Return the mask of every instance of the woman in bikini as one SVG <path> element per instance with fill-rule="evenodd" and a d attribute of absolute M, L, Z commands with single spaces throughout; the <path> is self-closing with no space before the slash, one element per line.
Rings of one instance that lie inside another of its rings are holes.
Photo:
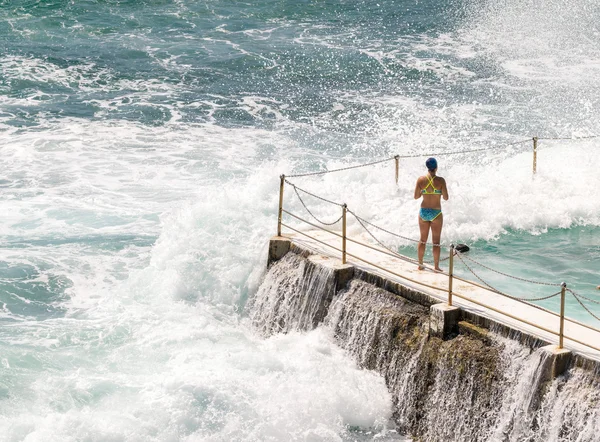
<path fill-rule="evenodd" d="M 434 157 L 426 160 L 426 166 L 428 170 L 428 174 L 417 179 L 414 196 L 415 199 L 423 198 L 421 205 L 419 216 L 420 240 L 418 247 L 418 254 L 419 270 L 424 270 L 423 259 L 430 229 L 432 233 L 434 265 L 436 271 L 443 271 L 439 266 L 440 252 L 440 242 L 443 223 L 443 216 L 441 210 L 441 198 L 448 200 L 449 196 L 444 178 L 437 176 L 437 161 Z"/>

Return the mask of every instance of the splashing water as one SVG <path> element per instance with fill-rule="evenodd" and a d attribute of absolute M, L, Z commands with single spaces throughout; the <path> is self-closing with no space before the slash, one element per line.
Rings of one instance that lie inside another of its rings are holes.
<path fill-rule="evenodd" d="M 361 369 L 322 331 L 259 338 L 247 316 L 246 300 L 257 291 L 264 271 L 266 239 L 274 233 L 279 173 L 337 167 L 399 154 L 462 150 L 483 145 L 497 146 L 534 136 L 584 136 L 597 134 L 597 76 L 580 74 L 597 69 L 597 8 L 589 2 L 572 0 L 559 16 L 556 1 L 541 9 L 536 2 L 421 2 L 401 8 L 393 1 L 318 4 L 313 2 L 211 3 L 183 1 L 171 2 L 14 2 L 0 9 L 0 162 L 0 430 L 7 440 L 129 439 L 170 440 L 267 440 L 272 439 L 352 440 L 373 427 L 380 437 L 393 405 L 380 377 Z M 444 207 L 444 239 L 469 242 L 501 268 L 513 271 L 524 259 L 540 279 L 557 275 L 588 295 L 597 284 L 599 206 L 589 191 L 597 186 L 598 143 L 591 139 L 574 143 L 541 140 L 536 179 L 532 179 L 530 145 L 517 146 L 498 153 L 440 157 L 440 172 L 450 184 L 451 200 Z M 402 161 L 399 187 L 394 186 L 392 165 L 301 181 L 308 189 L 349 204 L 358 214 L 410 237 L 414 236 L 417 205 L 411 194 L 422 160 Z M 564 245 L 550 267 L 540 257 L 558 242 Z M 312 203 L 318 215 L 340 216 L 318 201 Z M 558 393 L 554 406 L 558 416 L 566 397 Z M 384 237 L 393 246 L 407 245 Z M 538 30 L 525 25 L 532 19 Z"/>

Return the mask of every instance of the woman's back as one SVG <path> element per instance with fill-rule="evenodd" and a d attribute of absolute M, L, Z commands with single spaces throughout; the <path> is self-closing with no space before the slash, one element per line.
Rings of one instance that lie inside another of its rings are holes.
<path fill-rule="evenodd" d="M 443 195 L 445 187 L 445 181 L 442 177 L 434 176 L 433 177 L 428 174 L 418 178 L 417 186 L 420 190 L 420 195 L 423 199 L 421 207 L 440 209 L 441 207 L 441 198 Z"/>

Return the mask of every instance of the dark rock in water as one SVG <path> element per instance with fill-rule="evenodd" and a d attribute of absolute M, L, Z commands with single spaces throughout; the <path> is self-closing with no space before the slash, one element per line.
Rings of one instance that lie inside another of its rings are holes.
<path fill-rule="evenodd" d="M 469 251 L 470 249 L 470 247 L 465 244 L 458 244 L 455 246 L 455 250 L 461 253 L 464 253 Z"/>

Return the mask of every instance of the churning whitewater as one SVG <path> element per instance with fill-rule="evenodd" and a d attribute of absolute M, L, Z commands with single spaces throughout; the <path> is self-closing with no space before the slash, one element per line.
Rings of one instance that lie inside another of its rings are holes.
<path fill-rule="evenodd" d="M 460 404 L 450 393 L 421 397 L 423 383 L 437 379 L 413 375 L 430 348 L 417 335 L 399 361 L 408 371 L 384 373 L 376 360 L 356 352 L 372 326 L 355 309 L 376 307 L 361 304 L 356 287 L 323 305 L 299 295 L 326 291 L 331 282 L 308 262 L 299 264 L 303 277 L 274 267 L 265 271 L 268 238 L 276 232 L 279 175 L 324 170 L 391 157 L 490 148 L 473 154 L 439 155 L 440 173 L 448 181 L 451 199 L 444 207 L 444 241 L 470 243 L 473 257 L 503 271 L 540 280 L 565 281 L 578 292 L 597 299 L 600 246 L 600 199 L 592 197 L 600 182 L 595 166 L 600 160 L 599 126 L 600 6 L 587 0 L 537 2 L 510 0 L 284 2 L 272 0 L 235 3 L 218 0 L 99 1 L 17 0 L 0 4 L 0 441 L 285 441 L 402 440 L 407 432 L 445 439 L 448 423 L 435 414 L 443 397 L 452 408 Z M 541 403 L 542 415 L 526 413 L 527 374 L 538 357 L 506 342 L 503 352 L 514 352 L 513 362 L 489 388 L 499 398 L 485 425 L 476 420 L 477 408 L 460 422 L 464 434 L 508 440 L 530 440 L 533 429 L 544 429 L 545 440 L 593 440 L 599 417 L 584 406 L 596 393 L 581 401 L 579 384 L 593 384 L 583 371 L 553 383 Z M 425 158 L 403 159 L 397 185 L 393 170 L 382 165 L 298 180 L 298 185 L 354 208 L 360 216 L 411 239 L 416 236 L 417 204 L 411 195 Z M 316 216 L 333 221 L 340 215 L 322 200 L 308 200 Z M 386 244 L 414 257 L 413 243 L 382 235 Z M 540 142 L 536 177 L 532 177 L 531 137 L 555 138 Z M 566 306 L 571 317 L 596 326 L 594 318 L 576 304 Z M 503 291 L 523 289 L 483 271 L 485 278 Z M 557 417 L 573 423 L 572 432 L 554 426 Z M 305 209 L 290 193 L 289 207 L 298 213 Z M 439 378 L 453 376 L 441 367 Z M 348 226 L 358 236 L 361 226 Z"/>
<path fill-rule="evenodd" d="M 582 359 L 575 360 L 565 374 L 552 379 L 543 368 L 549 353 L 540 349 L 541 341 L 512 332 L 510 338 L 502 337 L 499 329 L 490 331 L 462 322 L 460 334 L 447 342 L 430 333 L 429 308 L 377 287 L 377 276 L 356 275 L 346 287 L 337 289 L 332 282 L 332 269 L 318 262 L 318 255 L 301 256 L 289 251 L 281 260 L 272 264 L 251 308 L 256 328 L 272 333 L 317 326 L 326 331 L 364 368 L 381 373 L 392 396 L 395 421 L 399 432 L 427 441 L 465 440 L 474 441 L 594 441 L 600 428 L 599 383 L 598 366 Z M 312 309 L 296 308 L 310 303 Z"/>

